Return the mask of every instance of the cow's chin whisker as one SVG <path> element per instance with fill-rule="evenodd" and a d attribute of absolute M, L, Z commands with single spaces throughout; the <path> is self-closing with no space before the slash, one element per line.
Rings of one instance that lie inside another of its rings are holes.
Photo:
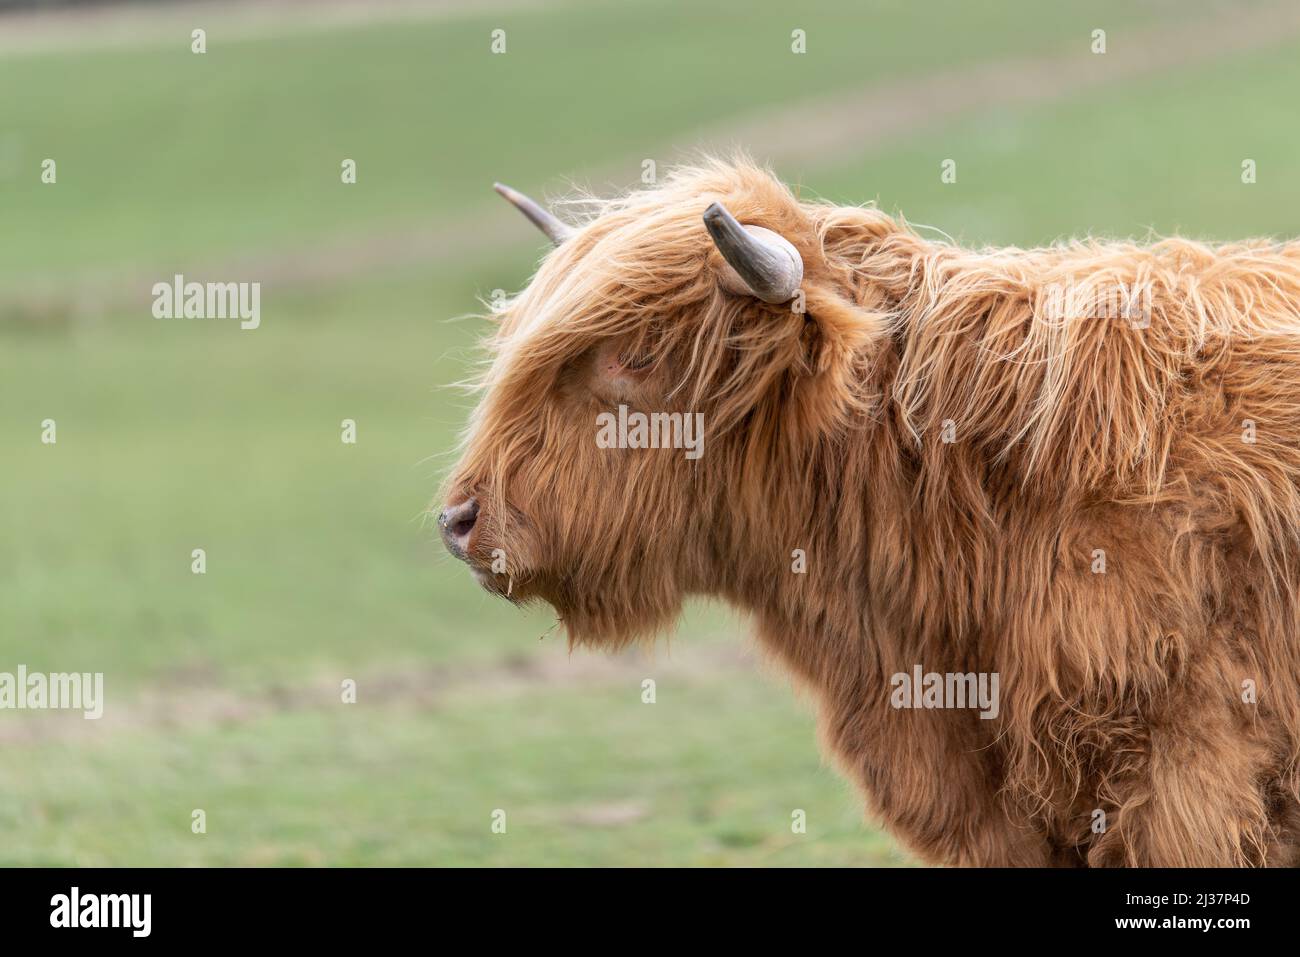
<path fill-rule="evenodd" d="M 528 603 L 533 596 L 525 593 L 521 586 L 526 579 L 521 578 L 517 580 L 515 574 L 503 573 L 494 573 L 485 569 L 471 566 L 470 571 L 474 579 L 484 590 L 493 595 L 504 599 L 517 606 L 522 606 Z"/>

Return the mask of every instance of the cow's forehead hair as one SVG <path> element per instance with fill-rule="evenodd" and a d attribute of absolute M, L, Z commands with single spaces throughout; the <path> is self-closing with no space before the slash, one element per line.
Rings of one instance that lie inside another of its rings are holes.
<path fill-rule="evenodd" d="M 547 375 L 598 342 L 634 337 L 638 349 L 649 345 L 662 355 L 678 350 L 690 360 L 680 373 L 702 389 L 713 366 L 723 362 L 718 350 L 708 346 L 727 330 L 745 327 L 746 353 L 759 356 L 763 338 L 785 339 L 790 323 L 737 323 L 740 314 L 761 309 L 759 301 L 723 295 L 717 270 L 724 262 L 711 241 L 702 216 L 712 202 L 721 201 L 740 221 L 774 229 L 812 257 L 824 247 L 820 225 L 832 207 L 801 202 L 773 173 L 741 158 L 733 161 L 706 160 L 702 165 L 674 169 L 655 186 L 610 199 L 583 196 L 555 207 L 560 213 L 580 206 L 588 214 L 583 222 L 569 215 L 576 233 L 546 254 L 531 280 L 519 294 L 494 308 L 499 321 L 490 343 L 495 359 L 481 384 L 516 395 L 534 392 Z M 882 213 L 851 208 L 842 214 L 855 225 L 862 218 L 890 222 Z"/>
<path fill-rule="evenodd" d="M 574 236 L 546 255 L 526 289 L 503 307 L 503 332 L 528 336 L 545 327 L 563 325 L 579 329 L 620 322 L 655 295 L 674 289 L 690 294 L 703 277 L 701 273 L 711 247 L 702 216 L 711 202 L 722 199 L 736 213 L 777 225 L 800 206 L 786 186 L 769 171 L 742 157 L 728 161 L 706 158 L 698 165 L 673 168 L 657 185 L 608 199 L 580 192 L 555 207 L 564 216 L 567 210 L 581 210 Z"/>

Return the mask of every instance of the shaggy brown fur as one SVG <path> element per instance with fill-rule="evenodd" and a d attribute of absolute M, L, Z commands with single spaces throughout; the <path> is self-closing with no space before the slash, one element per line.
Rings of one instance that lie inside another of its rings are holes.
<path fill-rule="evenodd" d="M 926 861 L 971 865 L 1292 865 L 1300 852 L 1300 646 L 1297 602 L 1300 562 L 1300 246 L 1255 242 L 1213 248 L 1176 238 L 1148 246 L 1090 241 L 1043 249 L 969 251 L 929 240 L 879 210 L 800 202 L 770 174 L 743 162 L 680 170 L 663 186 L 602 203 L 574 238 L 548 255 L 528 288 L 501 311 L 483 398 L 448 490 L 453 501 L 475 494 L 482 507 L 468 556 L 485 588 L 556 607 L 573 642 L 613 646 L 670 626 L 687 594 L 718 596 L 753 615 L 761 642 L 817 698 L 824 743 L 893 833 Z M 767 226 L 791 240 L 805 259 L 806 312 L 726 292 L 717 281 L 723 264 L 700 218 L 716 198 L 745 223 Z M 675 450 L 598 449 L 595 416 L 623 402 L 634 409 L 702 411 L 707 443 L 698 462 Z M 890 706 L 892 674 L 926 672 L 998 672 L 1001 712 L 991 721 L 970 710 L 900 710 Z M 1055 314 L 1048 306 L 1054 282 L 1083 289 L 1150 284 L 1150 325 Z M 488 571 L 493 548 L 504 549 L 507 573 Z M 806 551 L 807 573 L 792 573 L 793 550 Z"/>

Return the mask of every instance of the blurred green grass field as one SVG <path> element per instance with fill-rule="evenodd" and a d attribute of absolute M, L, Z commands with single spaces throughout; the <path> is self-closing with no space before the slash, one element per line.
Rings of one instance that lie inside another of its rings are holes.
<path fill-rule="evenodd" d="M 566 176 L 621 169 L 633 183 L 643 156 L 669 164 L 702 129 L 791 104 L 1013 57 L 1051 57 L 1086 50 L 1092 28 L 1106 27 L 1110 43 L 1151 42 L 1164 25 L 1214 13 L 1208 4 L 864 4 L 627 4 L 468 12 L 226 40 L 213 14 L 205 56 L 190 54 L 188 29 L 171 44 L 0 53 L 0 669 L 104 671 L 108 713 L 98 724 L 57 714 L 0 712 L 0 864 L 898 864 L 909 860 L 863 818 L 858 796 L 819 759 L 810 707 L 745 654 L 744 624 L 721 609 L 694 607 L 669 647 L 597 665 L 567 651 L 544 610 L 523 614 L 483 595 L 442 552 L 423 517 L 472 400 L 450 387 L 478 356 L 477 298 L 524 283 L 540 251 L 528 228 L 419 262 L 397 253 L 390 266 L 350 268 L 347 249 L 497 216 L 494 178 L 536 191 L 562 189 Z M 807 191 L 848 203 L 872 200 L 973 243 L 1037 243 L 1072 234 L 1294 235 L 1300 219 L 1300 129 L 1287 120 L 1300 76 L 1300 42 L 1281 34 L 1263 49 L 1207 59 L 1025 108 L 990 107 L 788 171 Z M 263 281 L 261 329 L 150 317 L 147 286 L 171 276 Z M 309 282 L 282 267 L 288 254 L 325 263 Z M 347 677 L 359 681 L 357 704 L 343 705 L 334 689 Z M 508 54 L 489 55 L 489 32 L 507 30 Z M 791 29 L 808 31 L 809 53 L 789 54 Z M 339 184 L 343 158 L 358 160 L 358 184 Z M 39 183 L 43 158 L 57 159 L 57 185 Z M 956 158 L 958 183 L 940 184 L 939 163 Z M 40 444 L 40 422 L 57 420 L 58 444 Z M 1244 157 L 1258 161 L 1259 183 L 1240 183 Z M 207 574 L 191 575 L 190 552 L 207 549 Z M 343 418 L 357 421 L 357 445 L 339 442 Z M 192 809 L 208 813 L 207 834 L 190 833 Z M 642 679 L 656 678 L 657 703 L 641 703 Z M 791 834 L 793 810 L 807 812 L 807 834 Z M 494 810 L 507 811 L 507 834 L 490 832 Z"/>

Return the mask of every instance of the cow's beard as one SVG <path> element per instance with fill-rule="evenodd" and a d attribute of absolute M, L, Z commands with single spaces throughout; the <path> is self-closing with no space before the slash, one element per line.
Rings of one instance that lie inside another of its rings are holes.
<path fill-rule="evenodd" d="M 682 592 L 674 574 L 666 576 L 649 571 L 661 556 L 649 556 L 644 549 L 621 549 L 621 553 L 635 555 L 627 562 L 593 563 L 583 549 L 588 539 L 572 542 L 542 538 L 520 509 L 498 505 L 487 514 L 502 517 L 484 524 L 466 562 L 475 581 L 488 593 L 522 607 L 549 604 L 572 644 L 615 649 L 665 631 L 676 622 L 682 607 Z M 501 571 L 493 571 L 494 555 L 506 557 Z"/>
<path fill-rule="evenodd" d="M 566 579 L 554 583 L 545 600 L 554 608 L 571 644 L 610 649 L 620 648 L 641 640 L 651 640 L 660 633 L 665 632 L 675 623 L 680 613 L 682 601 L 679 594 L 651 594 L 644 587 L 623 588 L 607 583 L 579 582 Z"/>
<path fill-rule="evenodd" d="M 645 601 L 647 596 L 593 583 L 580 584 L 564 576 L 538 572 L 494 573 L 480 567 L 471 567 L 471 574 L 485 591 L 521 607 L 547 604 L 553 609 L 571 644 L 605 648 L 619 648 L 666 630 L 675 622 L 680 611 L 681 600 L 663 596 L 655 604 Z"/>

